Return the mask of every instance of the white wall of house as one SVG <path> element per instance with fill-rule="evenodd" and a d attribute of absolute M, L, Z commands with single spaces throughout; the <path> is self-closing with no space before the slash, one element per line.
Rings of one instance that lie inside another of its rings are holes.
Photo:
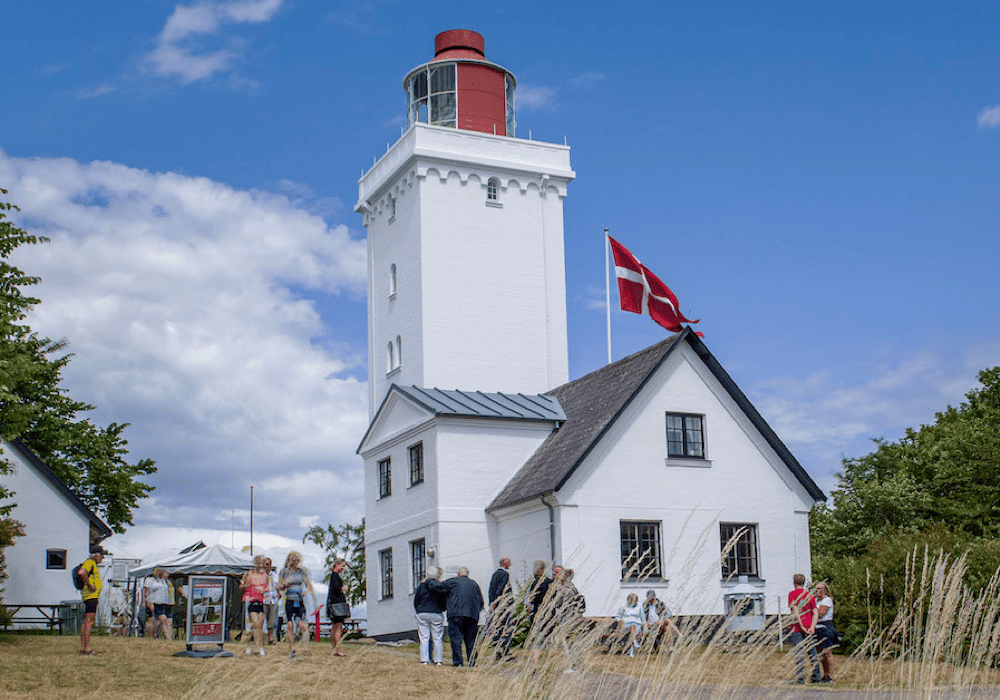
<path fill-rule="evenodd" d="M 369 586 L 368 623 L 370 635 L 392 634 L 415 629 L 412 595 L 415 586 L 411 573 L 410 542 L 422 538 L 435 555 L 427 558 L 427 566 L 441 566 L 448 577 L 464 565 L 484 590 L 499 558 L 490 536 L 493 523 L 484 509 L 554 428 L 552 423 L 448 417 L 421 416 L 410 402 L 393 397 L 386 416 L 380 415 L 375 432 L 364 448 L 366 505 L 366 561 Z M 418 442 L 423 444 L 424 483 L 409 485 L 409 448 Z M 393 598 L 381 597 L 381 565 L 379 552 L 392 550 L 393 572 Z M 392 493 L 389 497 L 379 498 L 378 462 L 389 457 L 392 474 Z M 398 421 L 392 414 L 407 416 Z"/>
<path fill-rule="evenodd" d="M 2 449 L 12 468 L 13 473 L 0 476 L 0 482 L 16 493 L 12 500 L 17 504 L 11 516 L 25 525 L 25 535 L 16 539 L 13 546 L 6 549 L 8 579 L 4 583 L 3 601 L 8 604 L 46 605 L 59 603 L 65 600 L 80 600 L 80 593 L 73 586 L 70 574 L 71 568 L 85 561 L 89 555 L 90 521 L 74 504 L 30 463 L 22 459 L 18 452 L 4 444 Z M 66 569 L 46 569 L 48 549 L 66 549 Z"/>
<path fill-rule="evenodd" d="M 449 389 L 470 387 L 483 391 L 540 393 L 567 382 L 568 368 L 562 200 L 574 175 L 569 166 L 569 147 L 415 123 L 360 181 L 357 210 L 363 213 L 369 243 L 369 368 L 371 413 L 375 412 L 390 383 Z M 402 348 L 400 367 L 395 369 L 387 363 L 388 347 L 399 337 Z M 501 184 L 497 201 L 487 201 L 487 182 L 496 177 Z M 390 293 L 390 269 L 396 265 L 396 293 Z"/>
<path fill-rule="evenodd" d="M 655 588 L 678 614 L 723 613 L 722 595 L 736 582 L 721 579 L 719 522 L 752 523 L 757 525 L 760 580 L 750 582 L 766 594 L 768 612 L 777 612 L 777 599 L 788 592 L 794 572 L 810 572 L 807 514 L 813 500 L 686 344 L 677 349 L 558 494 L 557 525 L 557 561 L 577 570 L 577 585 L 587 594 L 588 614 L 613 614 L 629 592 Z M 621 520 L 659 522 L 664 573 L 662 581 L 622 582 L 620 572 Z M 667 459 L 665 416 L 668 411 L 704 415 L 707 460 Z"/>

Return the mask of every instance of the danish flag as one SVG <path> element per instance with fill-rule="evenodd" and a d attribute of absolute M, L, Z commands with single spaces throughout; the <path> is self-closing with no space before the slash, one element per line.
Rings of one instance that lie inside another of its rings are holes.
<path fill-rule="evenodd" d="M 621 305 L 622 310 L 650 316 L 654 321 L 671 332 L 680 332 L 682 328 L 681 323 L 698 323 L 701 319 L 692 321 L 684 316 L 680 311 L 677 297 L 668 287 L 623 246 L 612 237 L 608 236 L 613 255 Z"/>

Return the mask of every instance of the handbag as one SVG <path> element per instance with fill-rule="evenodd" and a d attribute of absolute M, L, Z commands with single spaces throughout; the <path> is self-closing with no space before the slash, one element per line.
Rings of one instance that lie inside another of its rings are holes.
<path fill-rule="evenodd" d="M 350 605 L 346 602 L 332 603 L 328 608 L 328 615 L 331 617 L 338 617 L 349 618 L 351 614 L 351 610 Z"/>

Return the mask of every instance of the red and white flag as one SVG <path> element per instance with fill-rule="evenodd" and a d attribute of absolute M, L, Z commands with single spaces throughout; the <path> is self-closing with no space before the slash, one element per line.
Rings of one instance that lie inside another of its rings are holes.
<path fill-rule="evenodd" d="M 657 323 L 672 332 L 682 331 L 681 323 L 698 323 L 700 319 L 693 321 L 687 318 L 680 312 L 677 297 L 668 287 L 625 248 L 612 237 L 608 236 L 613 255 L 621 305 L 622 310 L 650 316 Z"/>

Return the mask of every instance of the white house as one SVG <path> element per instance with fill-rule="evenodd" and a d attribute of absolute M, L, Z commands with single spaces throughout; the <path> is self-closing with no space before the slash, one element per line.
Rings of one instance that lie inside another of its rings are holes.
<path fill-rule="evenodd" d="M 0 475 L 0 482 L 15 494 L 12 499 L 17 505 L 11 516 L 24 525 L 25 534 L 5 550 L 8 578 L 4 583 L 3 601 L 9 605 L 54 605 L 66 600 L 78 600 L 81 594 L 73 586 L 70 570 L 87 559 L 91 542 L 101 541 L 113 535 L 111 529 L 99 518 L 20 440 L 0 442 L 1 457 L 7 464 L 8 474 Z"/>
<path fill-rule="evenodd" d="M 807 510 L 825 497 L 704 345 L 690 329 L 568 384 L 562 205 L 572 178 L 568 148 L 513 137 L 514 75 L 485 59 L 481 35 L 457 29 L 437 35 L 435 60 L 411 70 L 403 83 L 409 99 L 408 131 L 360 180 L 358 210 L 364 217 L 369 243 L 369 363 L 371 424 L 358 449 L 365 463 L 369 633 L 385 637 L 409 635 L 415 627 L 411 594 L 428 566 L 441 566 L 451 575 L 462 565 L 484 587 L 500 556 L 511 556 L 513 578 L 527 579 L 533 559 L 574 567 L 591 616 L 613 614 L 630 590 L 656 588 L 678 614 L 724 613 L 723 595 L 741 580 L 771 601 L 788 590 L 793 572 L 810 572 Z"/>

